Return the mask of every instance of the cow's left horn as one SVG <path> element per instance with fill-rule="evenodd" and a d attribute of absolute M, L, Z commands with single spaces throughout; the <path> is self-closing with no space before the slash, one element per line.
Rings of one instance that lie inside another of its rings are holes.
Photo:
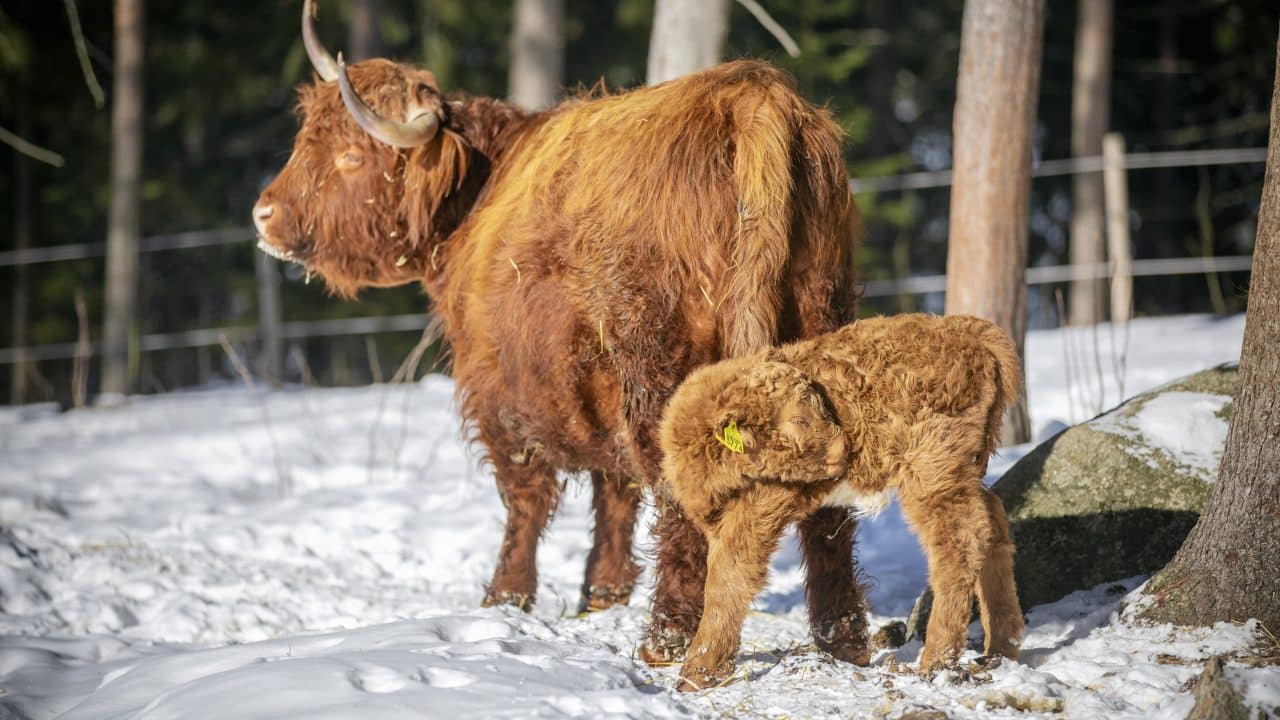
<path fill-rule="evenodd" d="M 334 81 L 338 76 L 337 65 L 332 57 L 319 41 L 314 28 L 314 18 L 316 14 L 315 0 L 304 0 L 302 23 L 302 31 L 304 46 L 308 56 L 315 70 L 323 81 Z"/>
<path fill-rule="evenodd" d="M 439 126 L 439 119 L 435 112 L 420 108 L 411 103 L 406 110 L 407 122 L 395 122 L 381 117 L 371 108 L 364 101 L 354 89 L 349 78 L 343 56 L 339 52 L 337 62 L 339 87 L 345 105 L 358 124 L 375 139 L 392 146 L 402 148 L 409 148 L 422 145 L 430 141 L 437 133 Z"/>

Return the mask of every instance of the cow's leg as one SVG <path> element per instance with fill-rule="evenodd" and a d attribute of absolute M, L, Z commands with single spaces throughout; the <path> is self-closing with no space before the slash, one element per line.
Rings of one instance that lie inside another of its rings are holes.
<path fill-rule="evenodd" d="M 853 551 L 856 523 L 848 509 L 823 507 L 798 524 L 806 573 L 806 593 L 811 629 L 817 646 L 838 659 L 865 666 L 869 661 L 865 596 L 857 574 Z"/>
<path fill-rule="evenodd" d="M 650 665 L 662 665 L 680 662 L 698 626 L 703 607 L 703 594 L 707 569 L 707 542 L 701 531 L 690 522 L 671 499 L 658 498 L 654 535 L 657 543 L 656 582 L 652 604 L 652 617 L 639 650 L 640 658 Z"/>
<path fill-rule="evenodd" d="M 610 476 L 599 470 L 592 472 L 594 524 L 593 545 L 587 560 L 586 574 L 582 595 L 582 609 L 589 612 L 628 603 L 639 571 L 632 554 L 634 529 L 641 493 L 639 486 L 625 476 Z"/>
<path fill-rule="evenodd" d="M 950 471 L 950 477 L 939 477 L 937 468 L 947 466 L 938 462 L 927 463 L 927 473 L 908 471 L 913 477 L 903 484 L 901 499 L 904 514 L 918 534 L 928 562 L 929 582 L 935 596 L 919 665 L 922 672 L 954 664 L 965 646 L 975 587 L 990 550 L 994 534 L 979 477 L 969 455 L 967 468 Z"/>
<path fill-rule="evenodd" d="M 554 469 L 536 460 L 526 464 L 503 458 L 495 461 L 495 474 L 500 495 L 508 514 L 502 546 L 492 581 L 487 588 L 483 603 L 485 607 L 503 604 L 513 605 L 527 611 L 533 604 L 537 586 L 536 552 L 539 539 L 559 500 L 560 492 Z"/>
<path fill-rule="evenodd" d="M 977 590 L 985 639 L 984 652 L 988 655 L 1000 655 L 1017 660 L 1024 623 L 1013 576 L 1013 560 L 1014 546 L 1008 534 L 1008 523 L 1000 497 L 983 488 L 982 495 L 993 530 L 993 539 L 977 585 Z"/>

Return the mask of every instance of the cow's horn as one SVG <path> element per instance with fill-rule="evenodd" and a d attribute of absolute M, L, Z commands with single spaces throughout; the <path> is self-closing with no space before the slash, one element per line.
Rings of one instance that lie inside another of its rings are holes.
<path fill-rule="evenodd" d="M 374 138 L 386 144 L 401 148 L 410 148 L 425 144 L 435 136 L 439 126 L 439 119 L 435 112 L 417 107 L 411 103 L 406 112 L 408 122 L 397 122 L 385 119 L 376 114 L 355 91 L 349 78 L 343 56 L 339 52 L 337 61 L 339 86 L 344 103 L 348 110 L 359 125 Z"/>
<path fill-rule="evenodd" d="M 320 42 L 316 35 L 314 25 L 314 18 L 316 14 L 315 0 L 304 0 L 302 20 L 302 32 L 304 45 L 308 56 L 315 70 L 323 81 L 332 81 L 337 79 L 338 73 L 337 64 L 333 58 Z"/>

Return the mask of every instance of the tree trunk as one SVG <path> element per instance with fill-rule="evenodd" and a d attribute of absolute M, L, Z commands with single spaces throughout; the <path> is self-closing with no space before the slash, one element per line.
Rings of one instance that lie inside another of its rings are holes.
<path fill-rule="evenodd" d="M 647 68 L 647 83 L 653 85 L 720 63 L 728 30 L 729 0 L 656 0 Z"/>
<path fill-rule="evenodd" d="M 30 160 L 25 154 L 14 150 L 14 174 L 15 182 L 14 205 L 14 248 L 20 252 L 31 247 L 32 231 L 32 184 Z M 30 284 L 30 266 L 23 264 L 14 266 L 15 279 L 13 289 L 11 323 L 12 330 L 11 345 L 16 348 L 25 347 L 28 343 Z M 10 403 L 16 405 L 25 402 L 30 368 L 28 360 L 20 356 L 15 358 L 11 366 L 10 389 Z M 30 138 L 30 124 L 29 93 L 24 77 L 17 84 L 16 130 L 19 137 Z"/>
<path fill-rule="evenodd" d="M 1007 331 L 1023 356 L 1026 322 L 1026 295 L 1025 272 L 1028 250 L 1028 216 L 1033 135 L 1043 40 L 1044 0 L 967 0 L 964 7 L 954 123 L 955 155 L 951 199 L 945 311 L 949 314 L 968 313 L 993 321 Z M 1002 437 L 1004 444 L 1029 441 L 1030 425 L 1024 398 L 1007 412 Z"/>
<path fill-rule="evenodd" d="M 384 52 L 378 22 L 384 6 L 384 0 L 353 0 L 352 4 L 346 55 L 349 63 L 382 56 Z"/>
<path fill-rule="evenodd" d="M 112 117 L 111 195 L 108 222 L 103 373 L 101 390 L 104 395 L 122 395 L 131 391 L 136 381 L 137 370 L 135 337 L 137 330 L 136 310 L 138 277 L 139 193 L 143 139 L 143 0 L 116 0 Z"/>
<path fill-rule="evenodd" d="M 544 109 L 556 103 L 563 81 L 564 55 L 564 0 L 516 0 L 515 23 L 511 40 L 511 60 L 508 93 L 510 101 L 529 109 Z"/>
<path fill-rule="evenodd" d="M 1280 426 L 1280 353 L 1275 352 L 1280 334 L 1280 74 L 1273 91 L 1268 157 L 1257 228 L 1245 329 L 1236 396 L 1220 471 L 1200 518 L 1171 562 L 1152 579 L 1146 591 L 1156 600 L 1144 614 L 1155 621 L 1189 625 L 1208 625 L 1218 621 L 1240 622 L 1255 617 L 1273 631 L 1280 627 L 1280 574 L 1276 571 L 1280 552 Z M 1280 73 L 1280 49 L 1278 45 L 1277 69 Z"/>
<path fill-rule="evenodd" d="M 1101 155 L 1103 137 L 1108 128 L 1113 14 L 1112 0 L 1079 0 L 1079 17 L 1077 22 L 1071 109 L 1072 115 L 1071 152 L 1076 157 Z M 1073 175 L 1073 196 L 1070 235 L 1070 260 L 1072 264 L 1096 264 L 1105 261 L 1103 207 L 1104 189 L 1102 173 L 1090 172 Z M 1092 325 L 1103 320 L 1102 281 L 1091 279 L 1072 280 L 1070 294 L 1070 323 L 1074 325 Z"/>

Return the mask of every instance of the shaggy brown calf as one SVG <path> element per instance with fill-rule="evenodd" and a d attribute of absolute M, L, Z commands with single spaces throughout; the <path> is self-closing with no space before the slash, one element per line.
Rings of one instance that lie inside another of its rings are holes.
<path fill-rule="evenodd" d="M 890 491 L 898 493 L 905 517 L 922 541 L 935 598 L 919 667 L 924 671 L 955 662 L 963 648 L 975 587 L 980 603 L 987 653 L 1016 658 L 1023 624 L 1012 573 L 1012 546 L 1001 501 L 981 484 L 989 456 L 995 449 L 1003 410 L 1016 399 L 1021 377 L 1016 349 L 997 326 L 973 317 L 908 315 L 857 321 L 830 334 L 695 370 L 679 387 L 665 413 L 661 428 L 665 489 L 709 538 L 709 550 L 704 613 L 681 673 L 683 690 L 705 688 L 732 673 L 743 619 L 752 599 L 763 585 L 770 557 L 785 527 L 829 506 L 879 509 Z M 869 660 L 864 643 L 859 661 Z M 810 609 L 815 608 L 810 577 Z"/>
<path fill-rule="evenodd" d="M 803 100 L 787 75 L 759 62 L 735 62 L 663 84 L 614 95 L 575 98 L 536 114 L 491 98 L 442 94 L 430 72 L 379 59 L 344 67 L 317 43 L 307 2 L 302 34 L 320 79 L 299 89 L 302 123 L 290 159 L 253 208 L 262 249 L 316 271 L 335 292 L 348 297 L 364 287 L 420 282 L 450 346 L 462 417 L 485 449 L 508 515 L 500 556 L 483 602 L 530 606 L 537 587 L 535 549 L 561 495 L 560 471 L 591 471 L 596 532 L 583 586 L 583 604 L 591 609 L 627 602 L 638 571 L 630 552 L 640 490 L 661 472 L 656 427 L 666 401 L 685 374 L 700 365 L 829 331 L 852 315 L 854 245 L 859 224 L 841 154 L 841 132 L 827 112 Z M 671 504 L 660 504 L 654 619 L 641 653 L 650 662 L 680 658 L 701 617 L 706 545 L 701 534 Z M 841 514 L 833 509 L 805 521 L 806 560 L 831 586 L 830 613 L 816 630 L 837 656 L 858 640 L 846 631 L 855 615 L 850 534 L 840 529 Z"/>

